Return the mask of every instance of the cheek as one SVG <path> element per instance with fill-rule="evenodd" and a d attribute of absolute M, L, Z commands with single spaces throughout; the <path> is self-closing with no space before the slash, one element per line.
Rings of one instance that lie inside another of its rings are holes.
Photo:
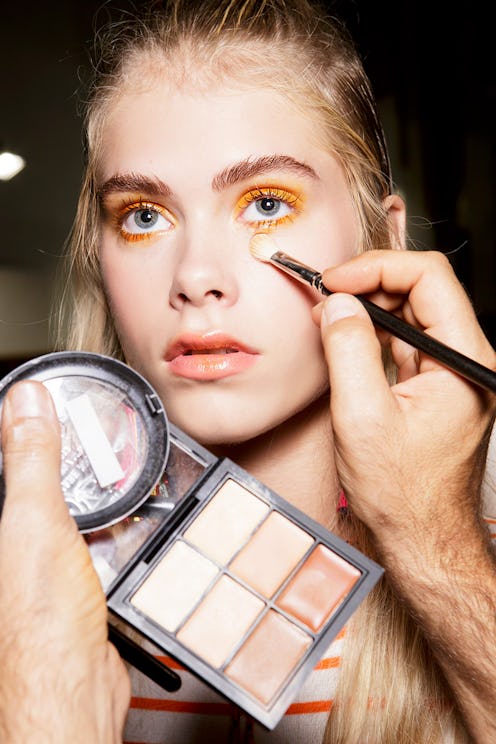
<path fill-rule="evenodd" d="M 281 367 L 286 367 L 285 374 L 289 375 L 293 383 L 298 386 L 315 385 L 317 380 L 327 379 L 327 367 L 322 346 L 320 329 L 312 319 L 312 307 L 322 299 L 320 293 L 281 274 L 279 288 L 273 292 L 273 300 L 266 305 L 265 320 L 261 320 L 261 328 L 264 324 L 272 329 L 271 336 L 273 344 L 271 351 L 281 362 Z"/>
<path fill-rule="evenodd" d="M 337 188 L 329 187 L 328 193 L 322 194 L 322 198 L 318 200 L 309 223 L 306 242 L 312 254 L 313 265 L 321 268 L 325 268 L 343 263 L 357 254 L 357 249 L 360 232 L 358 215 L 350 193 L 343 181 Z"/>
<path fill-rule="evenodd" d="M 160 302 L 160 298 L 165 296 L 166 289 L 160 279 L 161 273 L 146 260 L 139 255 L 123 255 L 123 250 L 115 250 L 111 247 L 103 247 L 100 259 L 103 283 L 113 319 L 124 350 L 127 343 L 145 335 L 148 329 L 153 330 L 156 323 L 153 316 L 158 315 L 158 306 Z"/>
<path fill-rule="evenodd" d="M 351 216 L 347 219 L 330 222 L 326 214 L 321 214 L 316 226 L 316 233 L 320 236 L 318 240 L 314 241 L 315 249 L 315 261 L 314 265 L 325 268 L 338 265 L 350 259 L 357 254 L 358 232 L 355 221 Z"/>

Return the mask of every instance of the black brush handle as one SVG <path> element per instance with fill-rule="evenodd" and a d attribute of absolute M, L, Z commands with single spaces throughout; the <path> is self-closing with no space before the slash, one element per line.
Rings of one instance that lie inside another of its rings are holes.
<path fill-rule="evenodd" d="M 110 623 L 108 623 L 108 631 L 109 639 L 113 644 L 123 659 L 150 678 L 164 689 L 170 692 L 176 692 L 181 686 L 181 680 L 180 676 L 149 653 Z"/>

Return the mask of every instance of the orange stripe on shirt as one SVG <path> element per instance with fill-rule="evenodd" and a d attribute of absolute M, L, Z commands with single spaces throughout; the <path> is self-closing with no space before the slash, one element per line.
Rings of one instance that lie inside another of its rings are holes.
<path fill-rule="evenodd" d="M 316 700 L 318 701 L 297 702 L 290 705 L 285 715 L 299 715 L 320 713 L 325 712 L 329 712 L 333 704 L 333 700 Z"/>
<path fill-rule="evenodd" d="M 156 699 L 139 697 L 132 697 L 130 707 L 134 709 L 151 710 L 167 712 L 184 713 L 191 713 L 207 715 L 230 715 L 237 709 L 229 703 L 212 703 L 192 702 L 173 700 Z M 332 700 L 318 700 L 316 701 L 310 701 L 293 703 L 286 712 L 286 715 L 295 715 L 312 714 L 324 712 L 328 712 L 332 706 Z"/>
<path fill-rule="evenodd" d="M 315 667 L 315 670 L 320 670 L 340 667 L 341 657 L 337 656 L 338 657 L 330 657 L 322 659 Z"/>
<path fill-rule="evenodd" d="M 179 670 L 185 671 L 185 667 L 179 663 L 179 662 L 172 658 L 167 656 L 156 656 L 157 660 L 169 667 L 169 668 Z"/>
<path fill-rule="evenodd" d="M 494 532 L 496 525 L 496 519 L 492 518 L 484 517 L 484 521 L 488 527 L 489 535 L 491 539 L 496 539 L 496 533 Z"/>
<path fill-rule="evenodd" d="M 186 701 L 150 698 L 146 697 L 131 697 L 130 708 L 136 709 L 162 711 L 185 713 L 193 713 L 211 715 L 231 715 L 234 710 L 236 710 L 235 706 L 227 703 L 190 702 Z"/>

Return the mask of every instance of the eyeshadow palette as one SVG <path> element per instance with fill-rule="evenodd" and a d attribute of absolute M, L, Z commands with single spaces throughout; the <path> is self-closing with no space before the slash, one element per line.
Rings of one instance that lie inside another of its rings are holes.
<path fill-rule="evenodd" d="M 298 690 L 337 633 L 383 573 L 381 567 L 306 516 L 228 459 L 214 461 L 194 488 L 190 489 L 169 518 L 121 573 L 107 594 L 110 610 L 268 728 L 274 728 L 294 698 Z"/>

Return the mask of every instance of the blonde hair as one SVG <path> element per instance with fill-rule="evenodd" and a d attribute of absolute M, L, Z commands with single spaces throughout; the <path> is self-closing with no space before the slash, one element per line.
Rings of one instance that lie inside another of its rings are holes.
<path fill-rule="evenodd" d="M 324 145 L 341 163 L 353 198 L 360 238 L 360 250 L 391 247 L 393 238 L 383 200 L 391 191 L 391 176 L 387 150 L 370 85 L 357 52 L 343 25 L 307 0 L 173 0 L 167 3 L 152 3 L 146 12 L 140 9 L 139 18 L 125 19 L 100 35 L 98 59 L 86 109 L 87 166 L 73 230 L 70 238 L 65 273 L 69 277 L 61 306 L 61 321 L 66 333 L 58 338 L 64 348 L 90 350 L 123 358 L 107 304 L 99 266 L 99 205 L 98 201 L 99 143 L 106 116 L 115 99 L 131 87 L 150 84 L 155 75 L 165 74 L 174 84 L 199 88 L 226 85 L 269 88 L 286 96 L 308 116 L 313 116 Z M 457 744 L 468 741 L 440 673 L 419 630 L 385 580 L 355 614 L 348 630 L 338 690 L 329 718 L 325 739 L 328 744 L 395 744 L 402 742 L 433 744 L 444 741 L 447 731 Z M 342 535 L 368 554 L 374 555 L 367 530 L 350 515 L 341 517 L 338 528 Z"/>

